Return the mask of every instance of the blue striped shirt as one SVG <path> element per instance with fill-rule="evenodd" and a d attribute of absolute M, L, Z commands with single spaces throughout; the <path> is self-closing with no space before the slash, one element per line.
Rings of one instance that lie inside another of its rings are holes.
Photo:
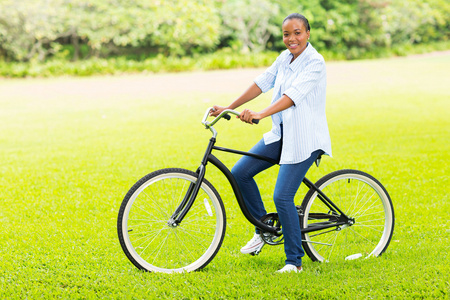
<path fill-rule="evenodd" d="M 264 135 L 264 141 L 266 145 L 281 139 L 281 122 L 283 126 L 283 143 L 280 164 L 292 164 L 299 163 L 309 158 L 312 152 L 320 149 L 331 156 L 331 142 L 325 113 L 326 93 L 326 69 L 323 57 L 308 43 L 306 49 L 291 64 L 292 54 L 287 50 L 283 51 L 272 65 L 262 74 L 257 77 L 254 81 L 264 94 L 274 87 L 272 103 L 276 101 L 283 95 L 287 95 L 294 103 L 292 107 L 272 115 L 272 130 Z"/>

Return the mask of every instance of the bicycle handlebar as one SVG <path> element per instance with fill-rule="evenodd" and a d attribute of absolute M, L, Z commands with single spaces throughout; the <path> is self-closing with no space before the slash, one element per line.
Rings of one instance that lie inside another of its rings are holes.
<path fill-rule="evenodd" d="M 210 128 L 218 122 L 221 118 L 225 118 L 225 119 L 229 120 L 232 118 L 227 114 L 233 114 L 239 116 L 240 114 L 240 112 L 234 110 L 228 109 L 225 110 L 220 113 L 215 119 L 210 122 L 208 122 L 206 121 L 210 114 L 210 112 L 214 109 L 211 107 L 207 109 L 203 119 L 202 122 L 202 124 L 206 126 L 206 128 Z M 259 120 L 253 118 L 252 123 L 257 124 L 259 123 Z"/>

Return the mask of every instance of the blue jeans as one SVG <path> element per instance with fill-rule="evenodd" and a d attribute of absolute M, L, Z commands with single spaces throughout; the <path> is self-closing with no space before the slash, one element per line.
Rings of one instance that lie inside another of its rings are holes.
<path fill-rule="evenodd" d="M 286 264 L 291 264 L 297 266 L 301 266 L 304 253 L 301 240 L 301 232 L 298 214 L 294 202 L 294 197 L 302 181 L 311 165 L 323 151 L 318 149 L 305 161 L 295 164 L 281 164 L 274 192 L 273 198 L 282 227 L 284 238 L 284 248 L 286 256 Z M 263 204 L 258 187 L 253 177 L 274 164 L 248 156 L 243 156 L 235 165 L 231 171 L 237 182 L 242 193 L 245 202 L 250 212 L 255 218 L 259 219 L 267 213 Z M 262 138 L 249 152 L 268 157 L 276 160 L 280 159 L 282 142 L 281 140 L 277 142 L 265 145 Z M 258 228 L 255 232 L 259 233 Z"/>

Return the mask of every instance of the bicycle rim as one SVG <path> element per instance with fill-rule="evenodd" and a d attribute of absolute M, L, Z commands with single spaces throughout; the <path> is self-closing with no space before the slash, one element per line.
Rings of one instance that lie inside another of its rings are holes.
<path fill-rule="evenodd" d="M 394 224 L 394 215 L 392 203 L 386 190 L 375 178 L 363 172 L 352 170 L 340 170 L 332 173 L 319 180 L 316 185 L 350 218 L 354 219 L 354 225 L 345 225 L 311 232 L 303 235 L 304 247 L 308 255 L 314 260 L 325 262 L 329 261 L 362 258 L 381 255 L 387 248 L 392 236 Z M 335 213 L 318 198 L 317 192 L 311 192 L 306 195 L 303 205 L 304 213 L 302 224 L 304 228 L 310 228 L 328 222 L 335 222 L 339 214 Z"/>
<path fill-rule="evenodd" d="M 182 222 L 178 227 L 170 227 L 167 222 L 177 207 L 181 202 L 190 184 L 196 181 L 196 174 L 190 171 L 179 169 L 166 169 L 149 174 L 136 184 L 125 197 L 119 220 L 118 228 L 122 246 L 127 256 L 138 268 L 150 271 L 170 273 L 175 272 L 188 272 L 200 269 L 207 265 L 216 254 L 222 243 L 225 231 L 225 213 L 222 202 L 217 192 L 207 181 L 203 182 L 195 202 Z"/>

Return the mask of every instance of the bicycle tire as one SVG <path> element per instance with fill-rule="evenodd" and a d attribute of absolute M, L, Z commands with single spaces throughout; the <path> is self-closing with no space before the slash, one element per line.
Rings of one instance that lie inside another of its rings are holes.
<path fill-rule="evenodd" d="M 314 261 L 325 262 L 363 257 L 378 256 L 385 252 L 391 240 L 394 228 L 395 219 L 393 206 L 389 194 L 379 181 L 367 173 L 356 170 L 344 169 L 326 175 L 317 181 L 316 186 L 321 190 L 350 218 L 354 218 L 355 224 L 348 226 L 347 225 L 306 233 L 302 233 L 303 247 L 308 256 Z M 332 214 L 330 209 L 319 199 L 317 191 L 311 190 L 305 196 L 302 205 L 301 226 L 305 228 L 313 227 L 315 223 L 323 222 L 326 213 L 328 221 L 336 220 L 336 214 Z"/>
<path fill-rule="evenodd" d="M 198 174 L 188 170 L 176 168 L 168 168 L 153 172 L 140 179 L 128 192 L 124 198 L 119 211 L 117 225 L 118 235 L 121 246 L 128 259 L 138 268 L 146 271 L 167 273 L 196 271 L 203 268 L 215 257 L 221 246 L 224 238 L 226 225 L 226 216 L 223 203 L 217 191 L 208 181 L 204 179 L 196 199 L 191 208 L 181 223 L 175 227 L 169 226 L 167 222 L 183 198 L 190 184 L 196 182 Z"/>

